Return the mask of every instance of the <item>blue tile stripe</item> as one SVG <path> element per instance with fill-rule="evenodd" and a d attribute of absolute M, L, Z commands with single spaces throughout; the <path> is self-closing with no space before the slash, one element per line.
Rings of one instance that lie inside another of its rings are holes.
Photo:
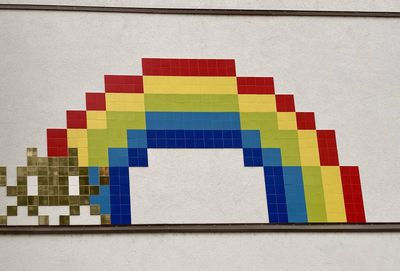
<path fill-rule="evenodd" d="M 300 166 L 283 166 L 283 172 L 285 189 L 286 203 L 287 203 L 288 219 L 289 222 L 300 223 L 307 223 L 307 213 L 305 199 L 303 182 L 302 175 L 302 171 Z"/>
<path fill-rule="evenodd" d="M 242 148 L 241 131 L 239 130 L 147 130 L 147 142 L 148 148 Z"/>
<path fill-rule="evenodd" d="M 110 195 L 111 217 L 111 224 L 115 225 L 122 224 L 131 224 L 130 196 L 129 177 L 129 167 L 109 167 L 110 187 Z"/>
<path fill-rule="evenodd" d="M 109 201 L 109 208 L 112 224 L 131 224 L 130 209 L 129 176 L 129 167 L 148 167 L 148 161 L 147 148 L 243 148 L 244 167 L 264 167 L 264 173 L 269 219 L 270 223 L 286 223 L 290 222 L 303 223 L 307 222 L 307 218 L 301 167 L 282 167 L 281 150 L 277 148 L 261 148 L 260 132 L 255 130 L 240 130 L 239 114 L 234 113 L 182 113 L 146 112 L 147 130 L 127 130 L 128 148 L 109 148 L 110 182 Z M 101 198 L 92 197 L 93 202 L 101 202 Z M 107 210 L 107 203 L 102 203 L 105 207 L 101 204 L 102 210 Z M 95 176 L 95 169 L 93 169 L 92 175 Z"/>
<path fill-rule="evenodd" d="M 150 130 L 240 130 L 240 116 L 239 112 L 146 112 L 146 127 Z"/>
<path fill-rule="evenodd" d="M 288 217 L 286 200 L 283 170 L 281 166 L 279 167 L 264 167 L 264 173 L 266 190 L 267 198 L 268 209 L 269 219 L 271 223 L 288 223 Z"/>

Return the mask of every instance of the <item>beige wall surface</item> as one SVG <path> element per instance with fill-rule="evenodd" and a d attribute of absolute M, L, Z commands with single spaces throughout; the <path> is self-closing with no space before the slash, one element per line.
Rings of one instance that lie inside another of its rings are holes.
<path fill-rule="evenodd" d="M 45 155 L 45 128 L 65 126 L 65 109 L 84 109 L 84 91 L 103 91 L 103 74 L 140 74 L 140 57 L 235 58 L 238 76 L 275 76 L 276 93 L 294 93 L 297 111 L 315 111 L 318 129 L 336 129 L 341 165 L 359 165 L 368 221 L 400 221 L 400 206 L 398 202 L 400 157 L 399 140 L 400 68 L 400 20 L 394 19 L 275 17 L 230 17 L 85 13 L 55 12 L 0 11 L 0 50 L 2 57 L 0 64 L 0 165 L 8 165 L 10 178 L 16 165 L 25 165 L 25 147 L 37 146 L 41 155 Z M 8 270 L 72 270 L 107 270 L 113 267 L 119 270 L 138 268 L 145 270 L 232 270 L 257 270 L 266 268 L 311 270 L 397 270 L 400 262 L 396 253 L 400 248 L 399 234 L 212 234 L 112 235 L 0 236 L 0 263 Z M 341 9 L 394 10 L 397 2 L 373 1 L 358 6 L 352 1 Z M 337 6 L 307 6 L 324 9 L 341 7 L 338 1 L 333 1 Z M 241 3 L 232 1 L 228 7 L 249 7 Z M 221 7 L 215 2 L 201 2 L 208 7 Z M 266 8 L 266 4 L 254 4 L 248 6 Z M 160 2 L 151 1 L 151 5 L 158 6 Z M 170 2 L 171 7 L 182 3 Z"/>

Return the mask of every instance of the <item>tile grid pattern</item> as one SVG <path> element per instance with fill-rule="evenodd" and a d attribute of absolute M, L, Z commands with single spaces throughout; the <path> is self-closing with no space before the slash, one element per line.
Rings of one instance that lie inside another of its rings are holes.
<path fill-rule="evenodd" d="M 266 187 L 266 200 L 270 223 L 299 223 L 332 222 L 364 223 L 365 217 L 358 167 L 347 167 L 339 165 L 335 134 L 334 130 L 316 130 L 314 112 L 296 112 L 293 94 L 276 94 L 272 77 L 236 77 L 235 61 L 230 59 L 158 59 L 142 59 L 143 75 L 105 75 L 105 93 L 86 93 L 86 110 L 67 110 L 67 129 L 47 129 L 48 157 L 37 157 L 36 148 L 28 149 L 28 167 L 18 167 L 18 186 L 7 186 L 7 196 L 17 196 L 17 206 L 7 206 L 7 216 L 0 216 L 0 224 L 7 225 L 7 217 L 18 215 L 18 206 L 28 206 L 29 215 L 38 217 L 38 224 L 49 224 L 49 217 L 38 214 L 39 206 L 69 205 L 69 215 L 62 215 L 59 219 L 59 225 L 70 225 L 70 217 L 79 215 L 81 206 L 90 205 L 90 213 L 101 217 L 101 224 L 132 224 L 131 217 L 129 182 L 129 167 L 148 167 L 147 148 L 243 148 L 244 166 L 263 167 Z M 28 196 L 27 176 L 38 176 L 38 196 Z M 79 195 L 69 195 L 69 176 L 79 176 Z M 6 186 L 6 168 L 0 168 L 0 186 Z"/>

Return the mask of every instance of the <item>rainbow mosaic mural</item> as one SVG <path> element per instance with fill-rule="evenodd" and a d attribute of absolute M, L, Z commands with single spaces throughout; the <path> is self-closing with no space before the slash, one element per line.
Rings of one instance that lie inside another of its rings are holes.
<path fill-rule="evenodd" d="M 27 216 L 34 218 L 36 225 L 49 225 L 49 216 L 41 213 L 41 207 L 52 208 L 63 206 L 67 209 L 53 225 L 70 225 L 73 217 L 85 210 L 92 216 L 100 216 L 99 224 L 134 224 L 131 218 L 131 201 L 129 181 L 129 167 L 148 167 L 147 150 L 153 148 L 234 148 L 243 150 L 243 166 L 248 167 L 263 167 L 266 191 L 266 203 L 268 210 L 268 223 L 366 223 L 358 167 L 352 166 L 340 166 L 334 130 L 317 130 L 313 112 L 295 112 L 294 96 L 275 94 L 273 77 L 236 77 L 235 61 L 230 59 L 173 59 L 143 58 L 142 63 L 143 75 L 105 75 L 105 93 L 86 93 L 86 110 L 67 111 L 67 127 L 63 129 L 47 129 L 48 157 L 38 157 L 36 148 L 27 149 L 27 166 L 17 168 L 17 186 L 7 186 L 6 167 L 0 168 L 0 186 L 6 187 L 8 197 L 16 197 L 16 204 L 7 206 L 7 215 L 0 216 L 0 225 L 8 225 L 7 221 L 18 215 L 22 206 L 27 210 Z"/>

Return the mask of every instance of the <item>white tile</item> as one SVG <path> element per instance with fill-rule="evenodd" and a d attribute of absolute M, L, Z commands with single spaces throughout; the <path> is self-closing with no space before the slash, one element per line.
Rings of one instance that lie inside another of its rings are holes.
<path fill-rule="evenodd" d="M 69 195 L 79 195 L 79 176 L 69 176 Z"/>
<path fill-rule="evenodd" d="M 28 216 L 28 213 L 27 206 L 18 206 L 17 212 L 17 216 L 8 216 L 7 219 L 7 225 L 21 225 L 19 226 L 26 225 L 38 225 L 38 217 L 36 216 Z"/>
<path fill-rule="evenodd" d="M 90 206 L 80 206 L 80 215 L 78 216 L 70 216 L 70 225 L 100 225 L 101 223 L 100 215 L 91 215 L 90 212 Z"/>
<path fill-rule="evenodd" d="M 27 192 L 28 196 L 34 196 L 38 195 L 38 177 L 36 176 L 28 176 L 27 179 Z"/>
<path fill-rule="evenodd" d="M 6 187 L 0 187 L 0 215 L 6 215 L 7 213 L 7 206 L 16 206 L 17 204 L 17 197 L 15 196 L 7 196 Z"/>
<path fill-rule="evenodd" d="M 69 215 L 69 206 L 39 206 L 39 207 L 38 211 L 39 215 L 45 215 L 49 216 L 49 225 L 59 225 L 59 216 L 62 215 Z"/>

